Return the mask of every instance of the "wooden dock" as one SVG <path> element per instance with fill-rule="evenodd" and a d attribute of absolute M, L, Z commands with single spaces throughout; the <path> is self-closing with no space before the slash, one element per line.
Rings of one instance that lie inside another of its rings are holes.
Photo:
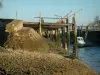
<path fill-rule="evenodd" d="M 71 15 L 73 16 L 72 19 L 72 23 L 69 23 L 69 18 L 67 15 L 66 18 L 49 18 L 52 19 L 62 19 L 59 21 L 63 21 L 63 19 L 66 20 L 64 24 L 64 22 L 50 23 L 49 23 L 42 21 L 42 19 L 46 19 L 48 17 L 42 17 L 40 12 L 40 17 L 37 18 L 39 18 L 39 22 L 24 22 L 23 25 L 25 27 L 31 27 L 35 29 L 36 29 L 37 32 L 42 36 L 43 36 L 43 33 L 46 32 L 47 38 L 51 38 L 51 36 L 56 36 L 56 40 L 55 38 L 57 44 L 60 45 L 62 44 L 62 46 L 65 50 L 66 48 L 66 43 L 67 45 L 67 49 L 70 50 L 70 32 L 73 32 L 74 40 L 73 51 L 73 55 L 76 57 L 78 57 L 77 40 L 77 34 L 76 30 L 77 32 L 76 26 L 77 28 L 75 18 L 75 14 Z M 7 24 L 10 20 L 10 22 L 14 19 L 6 20 L 8 19 L 4 19 L 7 21 Z M 62 35 L 60 38 L 59 34 L 63 34 Z M 55 34 L 53 34 L 53 31 L 55 31 Z M 64 37 L 66 33 L 67 37 Z M 62 33 L 60 33 L 61 30 Z M 66 41 L 67 38 L 67 43 Z M 3 23 L 3 20 L 2 21 Z"/>
<path fill-rule="evenodd" d="M 41 22 L 24 22 L 23 25 L 25 27 L 31 27 L 37 30 L 40 35 L 43 36 L 43 32 L 46 32 L 45 36 L 46 34 L 49 39 L 51 36 L 55 36 L 56 37 L 55 42 L 56 40 L 56 44 L 61 45 L 61 42 L 60 42 L 62 38 L 62 46 L 65 50 L 66 48 L 66 43 L 67 45 L 67 49 L 70 50 L 70 32 L 73 32 L 74 38 L 73 53 L 74 56 L 77 57 L 78 57 L 77 41 L 77 34 L 76 30 L 77 32 L 76 27 L 75 14 L 73 15 L 72 19 L 72 23 L 69 23 L 69 21 L 68 17 L 64 18 L 62 18 L 66 20 L 65 24 L 63 21 L 63 23 L 57 22 L 59 23 L 48 23 L 43 21 L 42 23 L 41 19 L 43 18 L 46 19 L 44 18 L 48 18 L 46 17 L 41 17 L 41 13 L 40 12 L 40 17 L 37 17 L 41 20 L 39 20 Z M 52 19 L 59 19 L 57 18 L 49 18 Z M 59 34 L 62 34 L 62 37 L 59 36 Z M 65 34 L 67 34 L 67 37 L 65 37 L 64 38 Z M 53 30 L 55 32 L 53 35 Z M 67 38 L 67 42 L 65 41 L 66 39 Z M 61 30 L 62 33 L 60 33 Z M 60 28 L 60 32 L 59 30 Z M 69 54 L 70 56 L 70 53 Z"/>
<path fill-rule="evenodd" d="M 38 30 L 39 34 L 42 36 L 44 35 L 41 33 L 46 32 L 49 39 L 50 38 L 52 37 L 50 36 L 55 36 L 56 36 L 56 40 L 55 38 L 57 45 L 59 45 L 60 47 L 61 43 L 64 45 L 62 47 L 66 49 L 65 45 L 66 46 L 67 43 L 67 49 L 70 50 L 70 40 L 69 42 L 70 38 L 70 32 L 72 32 L 74 36 L 74 41 L 73 50 L 73 54 L 77 57 L 78 56 L 77 43 L 77 34 L 76 30 L 81 30 L 81 32 L 84 31 L 86 31 L 86 35 L 87 35 L 89 31 L 100 31 L 100 26 L 76 26 L 75 17 L 74 15 L 72 18 L 72 23 L 69 23 L 69 20 L 67 16 L 66 18 L 66 22 L 64 23 L 54 23 L 42 22 L 44 23 L 40 22 L 25 22 L 24 20 L 23 26 L 26 27 L 31 27 L 37 30 Z M 4 20 L 6 19 L 1 19 L 1 21 L 5 23 L 4 21 L 9 22 L 9 21 L 13 21 L 13 19 L 8 20 L 10 19 L 8 19 Z M 67 35 L 66 39 L 67 37 L 67 41 L 65 44 L 65 38 L 62 38 L 64 35 L 65 33 Z M 59 36 L 59 34 L 62 34 L 62 37 Z M 53 34 L 53 30 L 55 33 L 54 35 Z M 60 40 L 62 39 L 62 43 Z M 60 33 L 61 30 L 62 33 Z"/>
<path fill-rule="evenodd" d="M 52 30 L 64 27 L 68 26 L 72 26 L 72 23 L 68 24 L 63 24 L 51 23 L 41 23 L 42 28 L 44 29 L 48 29 Z M 40 23 L 38 22 L 24 22 L 24 26 L 26 27 L 39 28 Z"/>

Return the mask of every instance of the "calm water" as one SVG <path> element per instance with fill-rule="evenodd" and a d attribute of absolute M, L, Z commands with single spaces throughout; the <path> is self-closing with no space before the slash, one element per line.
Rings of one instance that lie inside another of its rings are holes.
<path fill-rule="evenodd" d="M 84 63 L 88 64 L 88 66 L 89 66 L 93 69 L 98 72 L 100 72 L 100 47 L 87 47 L 85 48 L 78 48 L 79 54 L 78 54 L 81 59 Z"/>

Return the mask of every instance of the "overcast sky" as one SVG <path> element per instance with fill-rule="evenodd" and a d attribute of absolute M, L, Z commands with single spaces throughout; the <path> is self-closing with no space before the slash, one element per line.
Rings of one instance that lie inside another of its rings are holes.
<path fill-rule="evenodd" d="M 16 10 L 18 14 L 17 18 L 18 16 L 18 19 L 21 19 L 27 21 L 40 21 L 37 19 L 33 17 L 35 17 L 39 16 L 39 12 L 42 12 L 42 16 L 49 17 L 55 17 L 54 14 L 56 14 L 61 16 L 65 16 L 66 14 L 72 10 L 73 11 L 70 15 L 75 12 L 79 10 L 79 9 L 83 9 L 82 11 L 76 14 L 76 21 L 77 25 L 86 25 L 90 22 L 93 21 L 93 18 L 98 15 L 99 17 L 100 15 L 100 0 L 3 0 L 3 7 L 0 11 L 0 17 L 3 18 L 16 18 Z M 55 20 L 44 20 L 46 21 L 50 21 L 55 22 Z M 71 18 L 70 19 L 71 21 Z"/>

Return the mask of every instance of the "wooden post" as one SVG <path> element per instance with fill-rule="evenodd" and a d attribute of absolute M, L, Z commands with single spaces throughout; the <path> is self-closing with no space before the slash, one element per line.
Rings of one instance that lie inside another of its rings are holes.
<path fill-rule="evenodd" d="M 40 20 L 39 29 L 39 33 L 42 37 L 42 31 L 41 20 L 41 11 L 40 13 Z"/>
<path fill-rule="evenodd" d="M 86 26 L 85 38 L 85 42 L 87 37 L 88 31 L 88 26 Z"/>
<path fill-rule="evenodd" d="M 72 18 L 72 21 L 74 25 L 73 28 L 74 36 L 74 40 L 73 51 L 73 55 L 76 57 L 78 57 L 78 53 L 77 44 L 77 33 L 76 26 L 75 17 L 75 13 Z"/>
<path fill-rule="evenodd" d="M 50 30 L 50 40 L 53 41 L 53 30 Z"/>
<path fill-rule="evenodd" d="M 58 35 L 57 33 L 58 37 L 57 36 L 58 41 L 57 39 L 58 42 L 58 46 L 61 47 L 61 41 L 60 34 L 60 30 L 58 28 L 57 31 Z"/>
<path fill-rule="evenodd" d="M 58 33 L 56 28 L 55 30 L 55 39 L 57 46 L 58 44 Z"/>
<path fill-rule="evenodd" d="M 53 34 L 54 30 L 51 30 L 51 35 L 52 41 L 55 41 L 54 36 L 54 32 Z"/>
<path fill-rule="evenodd" d="M 50 29 L 50 39 L 52 42 L 52 33 Z"/>
<path fill-rule="evenodd" d="M 82 29 L 83 25 L 82 23 L 81 30 L 81 35 L 82 37 L 83 27 Z"/>
<path fill-rule="evenodd" d="M 47 39 L 49 39 L 49 30 L 46 31 Z"/>
<path fill-rule="evenodd" d="M 78 32 L 78 36 L 81 36 L 81 27 L 79 25 L 77 30 Z"/>
<path fill-rule="evenodd" d="M 70 32 L 68 28 L 68 26 L 66 26 L 67 32 L 67 49 L 70 50 Z M 69 23 L 68 16 L 66 19 L 66 24 L 68 24 Z"/>
<path fill-rule="evenodd" d="M 56 42 L 57 46 L 61 47 L 61 44 L 60 33 L 59 29 L 57 29 L 55 30 L 56 34 L 55 32 L 56 36 Z"/>
<path fill-rule="evenodd" d="M 62 29 L 62 46 L 65 50 L 66 45 L 65 47 L 66 44 L 65 43 L 65 34 L 64 27 L 60 28 Z"/>

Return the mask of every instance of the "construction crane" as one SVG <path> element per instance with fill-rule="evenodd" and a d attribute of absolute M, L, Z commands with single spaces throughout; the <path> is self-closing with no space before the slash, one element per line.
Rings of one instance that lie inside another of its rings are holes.
<path fill-rule="evenodd" d="M 77 13 L 83 10 L 81 9 L 79 10 L 70 16 L 68 18 L 72 16 L 75 16 L 76 14 Z"/>
<path fill-rule="evenodd" d="M 64 23 L 64 20 L 62 18 L 64 17 L 57 15 L 54 14 L 57 18 L 60 17 L 60 21 L 59 19 L 56 23 L 60 23 L 58 24 L 63 23 Z"/>
<path fill-rule="evenodd" d="M 64 19 L 66 17 L 68 17 L 68 15 L 73 11 L 71 11 L 65 16 L 64 15 Z"/>
<path fill-rule="evenodd" d="M 62 16 L 56 15 L 54 14 L 57 18 L 60 17 L 62 18 Z"/>
<path fill-rule="evenodd" d="M 76 12 L 70 16 L 68 17 L 68 15 L 73 11 L 70 11 L 67 15 L 63 17 L 58 15 L 55 15 L 57 18 L 47 17 L 42 17 L 41 18 L 48 19 L 60 19 L 60 20 L 56 22 L 62 21 L 63 23 L 63 19 L 67 19 L 65 17 L 69 18 L 69 17 L 74 16 L 75 18 L 75 14 L 82 10 L 81 8 L 80 10 Z M 41 17 L 34 17 L 35 18 L 39 18 Z M 61 17 L 59 18 L 57 17 Z"/>
<path fill-rule="evenodd" d="M 41 18 L 48 19 L 67 19 L 65 17 L 69 15 L 72 11 L 70 11 L 67 15 L 63 17 L 61 16 L 55 15 L 57 18 L 47 17 L 42 17 Z M 41 17 L 34 17 L 35 18 L 39 18 Z M 61 17 L 59 18 L 57 17 Z"/>
<path fill-rule="evenodd" d="M 65 23 L 63 19 L 66 19 L 64 18 L 69 16 L 68 15 L 73 11 L 70 11 L 67 15 L 62 18 L 62 16 L 57 15 L 53 14 L 57 17 L 61 17 L 61 20 L 57 21 L 57 23 Z"/>
<path fill-rule="evenodd" d="M 61 19 L 62 19 L 68 16 L 72 11 L 70 11 L 67 15 L 63 17 L 58 15 L 53 14 L 57 17 L 61 17 Z"/>

